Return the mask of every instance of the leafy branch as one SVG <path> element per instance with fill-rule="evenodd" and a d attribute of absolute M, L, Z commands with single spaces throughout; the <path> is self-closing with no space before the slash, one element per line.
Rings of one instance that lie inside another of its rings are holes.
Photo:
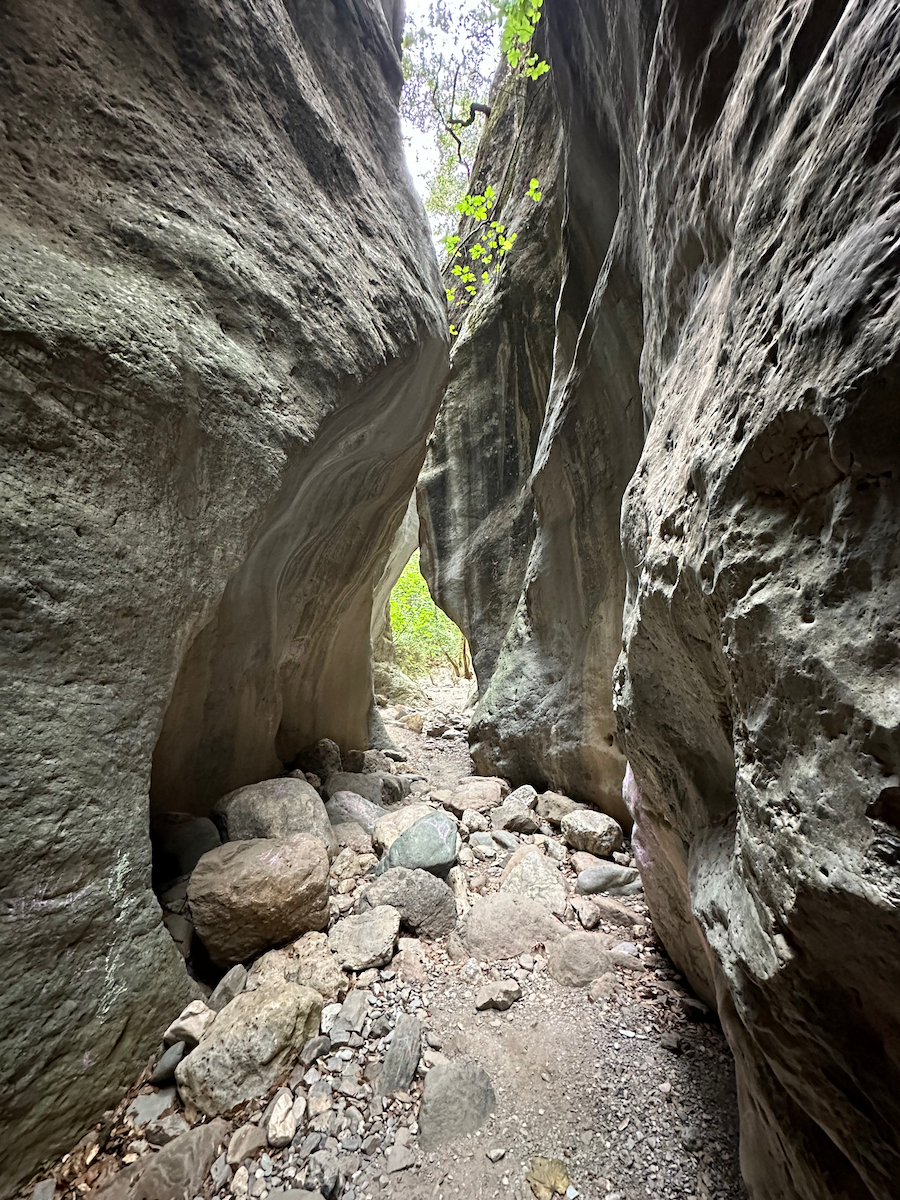
<path fill-rule="evenodd" d="M 528 54 L 536 27 L 540 19 L 543 0 L 494 0 L 495 8 L 504 22 L 501 38 L 501 51 L 512 69 L 519 69 L 528 78 L 536 80 L 549 70 L 549 64 L 534 53 Z"/>
<path fill-rule="evenodd" d="M 499 221 L 489 219 L 497 199 L 495 189 L 489 185 L 482 194 L 468 194 L 455 205 L 461 216 L 470 217 L 479 224 L 464 237 L 450 233 L 443 238 L 443 246 L 448 255 L 448 268 L 456 280 L 455 286 L 446 290 L 447 303 L 461 309 L 468 307 L 477 294 L 478 286 L 489 282 L 492 268 L 495 275 L 499 274 L 503 259 L 517 240 L 517 232 L 507 233 L 507 227 Z M 542 195 L 538 178 L 532 178 L 525 196 L 536 203 L 540 202 Z M 454 337 L 459 333 L 458 327 L 451 323 L 450 332 Z"/>

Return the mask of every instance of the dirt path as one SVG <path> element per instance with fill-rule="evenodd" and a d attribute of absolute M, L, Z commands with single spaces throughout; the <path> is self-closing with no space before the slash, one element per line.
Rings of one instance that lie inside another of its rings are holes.
<path fill-rule="evenodd" d="M 486 969 L 472 982 L 463 963 L 453 964 L 440 943 L 425 948 L 428 983 L 418 987 L 428 998 L 429 1024 L 447 1056 L 463 1055 L 479 1061 L 491 1075 L 498 1104 L 485 1129 L 441 1151 L 425 1155 L 415 1168 L 373 1181 L 364 1195 L 409 1200 L 431 1197 L 505 1197 L 528 1200 L 534 1195 L 524 1177 L 535 1154 L 565 1161 L 572 1186 L 584 1200 L 737 1200 L 745 1195 L 738 1167 L 737 1116 L 733 1063 L 723 1035 L 713 1023 L 690 1021 L 680 1003 L 688 994 L 655 936 L 643 901 L 631 898 L 621 901 L 634 911 L 637 934 L 601 924 L 600 930 L 634 942 L 641 971 L 620 973 L 614 995 L 592 1004 L 585 990 L 560 987 L 543 969 L 525 971 L 516 964 Z M 387 713 L 389 732 L 408 753 L 410 766 L 440 786 L 472 772 L 465 746 L 410 732 Z M 516 967 L 524 997 L 507 1012 L 475 1012 L 472 999 L 480 982 L 511 976 Z M 489 894 L 497 889 L 501 866 L 480 864 L 466 870 L 473 893 Z M 465 704 L 468 688 L 428 688 L 434 708 L 448 716 Z M 505 1152 L 495 1164 L 486 1156 L 490 1150 Z"/>

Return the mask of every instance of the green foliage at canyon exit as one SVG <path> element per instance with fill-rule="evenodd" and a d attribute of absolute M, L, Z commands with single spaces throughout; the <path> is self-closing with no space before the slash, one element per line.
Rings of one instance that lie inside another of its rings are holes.
<path fill-rule="evenodd" d="M 418 549 L 413 555 L 391 592 L 390 603 L 390 620 L 392 637 L 397 664 L 404 673 L 412 677 L 420 677 L 439 667 L 451 666 L 455 674 L 463 674 L 466 657 L 465 641 L 460 630 L 433 601 L 420 568 Z"/>

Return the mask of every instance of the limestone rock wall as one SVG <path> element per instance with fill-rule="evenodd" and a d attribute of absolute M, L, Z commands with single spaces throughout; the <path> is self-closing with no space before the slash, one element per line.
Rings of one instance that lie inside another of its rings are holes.
<path fill-rule="evenodd" d="M 566 69 L 554 69 L 554 83 L 514 84 L 502 74 L 474 176 L 478 191 L 490 182 L 500 197 L 497 214 L 518 236 L 498 278 L 479 291 L 452 351 L 450 381 L 419 488 L 424 572 L 437 599 L 470 640 L 480 694 L 469 737 L 477 770 L 522 782 L 549 783 L 627 820 L 620 797 L 624 761 L 617 748 L 608 681 L 619 649 L 625 580 L 618 545 L 618 505 L 640 450 L 641 428 L 637 367 L 640 345 L 640 291 L 625 266 L 629 253 L 627 228 L 617 223 L 619 171 L 605 113 L 589 100 L 575 110 L 565 103 Z M 585 530 L 605 540 L 612 553 L 586 553 Z M 544 193 L 538 206 L 524 196 L 535 175 Z M 598 145 L 611 147 L 598 158 L 588 151 Z M 611 361 L 605 339 L 616 339 Z"/>
<path fill-rule="evenodd" d="M 900 493 L 900 301 L 897 230 L 900 171 L 900 22 L 895 4 L 875 3 L 712 4 L 702 41 L 688 5 L 665 6 L 649 73 L 640 206 L 646 232 L 644 402 L 653 423 L 623 510 L 623 545 L 630 572 L 624 650 L 616 686 L 645 883 L 669 949 L 701 991 L 715 996 L 736 1057 L 742 1116 L 742 1165 L 753 1197 L 887 1198 L 897 1191 L 900 1046 L 900 913 L 898 907 L 900 580 L 897 534 Z"/>
<path fill-rule="evenodd" d="M 36 4 L 11 0 L 0 28 L 0 400 L 3 420 L 2 939 L 4 982 L 0 1004 L 0 1193 L 72 1141 L 133 1077 L 189 986 L 150 889 L 148 787 L 158 808 L 204 811 L 227 790 L 281 770 L 281 761 L 321 735 L 363 745 L 371 690 L 369 634 L 372 594 L 420 467 L 446 367 L 443 298 L 424 217 L 406 176 L 398 128 L 400 0 L 134 0 Z"/>
<path fill-rule="evenodd" d="M 615 615 L 624 598 L 624 646 L 613 685 L 620 744 L 630 763 L 624 782 L 653 916 L 670 952 L 700 993 L 716 1005 L 735 1053 L 741 1108 L 743 1169 L 753 1200 L 889 1200 L 898 1176 L 900 756 L 898 675 L 900 392 L 897 220 L 900 168 L 900 18 L 889 0 L 707 0 L 703 3 L 547 0 L 542 23 L 563 132 L 563 269 L 550 388 L 527 482 L 536 522 L 519 591 L 498 574 L 473 586 L 459 565 L 469 533 L 460 501 L 442 502 L 458 532 L 435 534 L 437 592 L 476 626 L 479 587 L 503 592 L 497 659 L 488 666 L 472 736 L 481 765 L 520 778 L 554 778 L 575 791 L 580 767 L 611 730 L 610 701 Z M 607 233 L 594 255 L 575 249 L 589 218 Z M 461 339 L 454 351 L 453 378 L 478 354 Z M 460 418 L 446 460 L 473 447 Z M 581 304 L 566 295 L 580 268 L 587 282 Z M 436 497 L 426 476 L 425 512 L 434 529 Z M 479 380 L 471 403 L 484 411 L 488 385 Z M 603 650 L 589 660 L 595 630 Z"/>

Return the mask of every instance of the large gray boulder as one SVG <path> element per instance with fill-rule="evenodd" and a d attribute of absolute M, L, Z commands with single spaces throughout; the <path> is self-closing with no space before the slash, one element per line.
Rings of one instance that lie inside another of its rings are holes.
<path fill-rule="evenodd" d="M 210 1116 L 223 1113 L 252 1098 L 265 1095 L 276 1081 L 290 1070 L 305 1043 L 318 1032 L 323 997 L 310 988 L 283 981 L 239 994 L 217 1017 L 207 1036 L 176 1068 L 175 1075 L 179 1093 L 185 1103 Z"/>
<path fill-rule="evenodd" d="M 361 912 L 379 905 L 390 905 L 399 912 L 402 923 L 418 935 L 427 939 L 443 937 L 455 928 L 457 917 L 456 899 L 453 892 L 447 884 L 430 872 L 421 869 L 411 870 L 401 867 L 390 869 L 363 890 L 358 903 Z"/>
<path fill-rule="evenodd" d="M 240 841 L 263 838 L 270 839 L 283 839 L 295 833 L 307 833 L 321 840 L 332 858 L 338 852 L 338 843 L 321 797 L 310 784 L 300 779 L 284 777 L 266 780 L 236 790 L 221 798 L 213 808 L 212 815 L 227 841 Z"/>
<path fill-rule="evenodd" d="M 346 746 L 365 745 L 371 690 L 369 637 L 372 594 L 417 476 L 440 397 L 448 352 L 445 304 L 428 228 L 404 162 L 397 111 L 402 78 L 398 0 L 282 4 L 280 0 L 181 0 L 174 6 L 100 0 L 10 0 L 3 7 L 0 112 L 15 124 L 0 137 L 0 294 L 4 599 L 2 666 L 3 857 L 15 874 L 5 885 L 0 1063 L 16 1065 L 0 1088 L 0 1195 L 6 1196 L 44 1160 L 67 1150 L 136 1076 L 172 1012 L 190 997 L 191 985 L 150 889 L 149 788 L 154 812 L 190 811 L 201 817 L 227 791 L 271 776 L 325 734 Z"/>
<path fill-rule="evenodd" d="M 302 832 L 283 839 L 259 839 L 227 843 L 202 857 L 191 878 L 188 895 L 194 927 L 214 963 L 229 966 L 309 931 L 323 929 L 328 923 L 328 856 L 322 841 Z"/>
<path fill-rule="evenodd" d="M 376 869 L 376 874 L 381 874 L 395 867 L 404 867 L 411 870 L 422 869 L 445 879 L 456 860 L 458 839 L 457 823 L 446 813 L 433 811 L 419 819 L 393 841 Z"/>
<path fill-rule="evenodd" d="M 463 928 L 463 941 L 470 954 L 484 962 L 506 959 L 534 951 L 538 946 L 545 945 L 567 934 L 566 927 L 552 915 L 546 906 L 524 895 L 502 892 L 477 899 L 466 916 Z"/>

